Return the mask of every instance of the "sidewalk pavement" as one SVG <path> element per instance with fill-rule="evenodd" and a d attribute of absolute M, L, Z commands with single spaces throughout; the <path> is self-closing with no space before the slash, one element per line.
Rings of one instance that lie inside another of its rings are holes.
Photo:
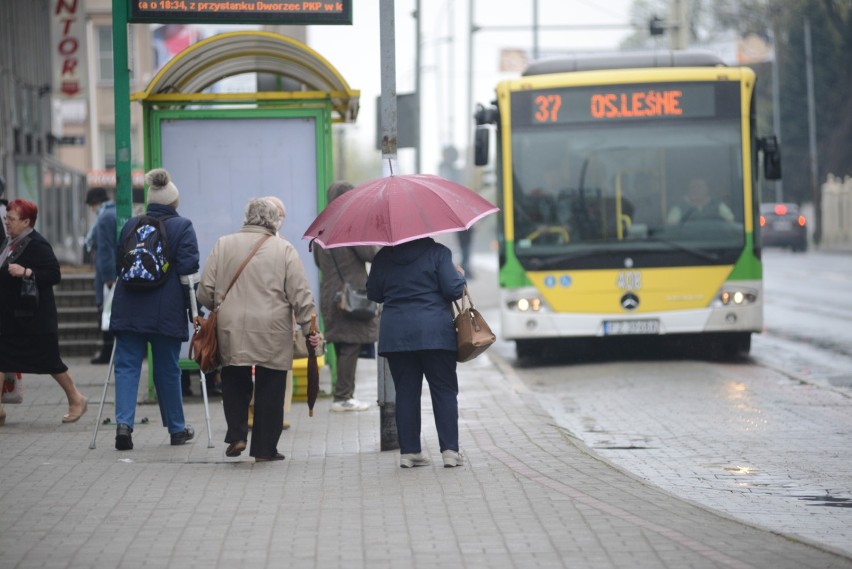
<path fill-rule="evenodd" d="M 467 464 L 455 469 L 443 469 L 427 391 L 423 398 L 423 447 L 434 463 L 426 468 L 399 469 L 397 451 L 380 452 L 379 409 L 358 413 L 331 413 L 329 397 L 320 399 L 311 418 L 304 403 L 295 402 L 279 448 L 286 461 L 255 464 L 249 457 L 225 458 L 224 421 L 219 398 L 211 401 L 214 448 L 208 448 L 202 398 L 190 397 L 185 404 L 189 421 L 196 429 L 196 439 L 188 445 L 171 447 L 156 405 L 140 404 L 136 420 L 148 416 L 150 423 L 136 425 L 133 451 L 118 452 L 114 448 L 113 391 L 110 387 L 103 415 L 113 422 L 101 427 L 95 450 L 88 449 L 107 368 L 69 359 L 72 375 L 90 400 L 89 412 L 76 425 L 59 423 L 66 408 L 61 390 L 49 376 L 24 376 L 24 404 L 6 406 L 7 424 L 0 428 L 0 568 L 279 568 L 534 568 L 803 568 L 852 567 L 852 559 L 798 539 L 751 527 L 681 500 L 611 466 L 560 430 L 498 356 L 488 354 L 459 367 L 460 440 Z M 374 402 L 377 393 L 375 360 L 359 360 L 357 398 Z"/>

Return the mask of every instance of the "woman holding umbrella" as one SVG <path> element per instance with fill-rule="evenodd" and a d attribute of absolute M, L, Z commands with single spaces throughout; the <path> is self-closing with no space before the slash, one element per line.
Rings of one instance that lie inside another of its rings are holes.
<path fill-rule="evenodd" d="M 430 460 L 421 453 L 421 408 L 420 399 L 424 374 L 429 385 L 434 415 L 444 467 L 454 467 L 463 464 L 458 441 L 458 382 L 456 370 L 457 343 L 450 302 L 461 298 L 465 285 L 462 268 L 453 264 L 451 250 L 427 237 L 382 249 L 375 257 L 367 283 L 368 298 L 383 305 L 379 336 L 378 353 L 387 358 L 396 391 L 396 420 L 400 446 L 400 467 L 427 466 Z"/>
<path fill-rule="evenodd" d="M 207 259 L 198 289 L 198 300 L 210 310 L 218 308 L 217 335 L 221 364 L 223 404 L 227 426 L 225 455 L 231 457 L 239 456 L 247 447 L 249 404 L 252 398 L 252 366 L 255 371 L 255 405 L 250 454 L 258 462 L 284 460 L 276 448 L 282 432 L 285 382 L 293 361 L 293 315 L 307 336 L 311 317 L 316 310 L 303 265 L 295 248 L 287 240 L 271 237 L 276 235 L 282 221 L 275 206 L 268 199 L 251 199 L 246 207 L 243 227 L 239 232 L 219 238 Z M 321 345 L 321 335 L 309 336 L 314 347 Z"/>
<path fill-rule="evenodd" d="M 416 174 L 412 175 L 393 175 L 363 184 L 337 198 L 327 206 L 308 228 L 303 238 L 315 241 L 325 248 L 365 245 L 385 245 L 373 261 L 367 284 L 368 299 L 383 304 L 380 326 L 378 352 L 388 360 L 396 392 L 396 420 L 401 452 L 400 467 L 427 466 L 430 460 L 423 455 L 420 442 L 420 399 L 424 374 L 429 385 L 444 467 L 454 467 L 463 464 L 458 442 L 458 381 L 456 371 L 457 343 L 451 304 L 462 296 L 465 287 L 464 270 L 453 264 L 450 249 L 432 240 L 431 235 L 468 230 L 477 221 L 499 209 L 468 188 L 438 176 Z"/>

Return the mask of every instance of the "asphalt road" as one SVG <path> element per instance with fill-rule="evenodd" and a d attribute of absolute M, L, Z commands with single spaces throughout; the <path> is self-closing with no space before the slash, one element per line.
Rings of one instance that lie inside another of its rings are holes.
<path fill-rule="evenodd" d="M 687 500 L 756 526 L 806 539 L 852 555 L 852 454 L 848 453 L 852 424 L 852 325 L 852 256 L 814 251 L 802 255 L 780 250 L 765 250 L 765 332 L 754 336 L 751 358 L 737 363 L 682 359 L 663 353 L 646 355 L 640 359 L 602 357 L 588 362 L 573 355 L 519 367 L 512 342 L 497 341 L 491 355 L 535 392 L 556 423 L 611 464 Z M 496 256 L 482 253 L 475 258 L 476 277 L 470 285 L 476 302 L 500 335 L 496 305 Z"/>

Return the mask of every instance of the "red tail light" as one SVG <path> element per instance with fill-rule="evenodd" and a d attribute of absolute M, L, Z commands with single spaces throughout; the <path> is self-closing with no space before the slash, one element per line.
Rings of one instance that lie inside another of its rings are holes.
<path fill-rule="evenodd" d="M 765 216 L 761 215 L 760 214 L 759 222 L 761 227 L 764 227 L 766 224 L 766 220 Z"/>
<path fill-rule="evenodd" d="M 786 215 L 787 211 L 787 207 L 785 205 L 781 204 L 776 204 L 774 208 L 774 211 L 776 215 L 781 216 Z"/>
<path fill-rule="evenodd" d="M 806 224 L 806 220 L 805 216 L 801 215 L 800 214 L 797 221 L 799 226 L 804 227 Z"/>

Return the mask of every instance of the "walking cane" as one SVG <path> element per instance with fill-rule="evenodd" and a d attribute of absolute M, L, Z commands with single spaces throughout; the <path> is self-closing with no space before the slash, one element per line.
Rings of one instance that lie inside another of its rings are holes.
<path fill-rule="evenodd" d="M 198 278 L 198 273 L 191 275 L 184 275 L 180 276 L 181 283 L 188 286 L 193 326 L 198 315 L 198 311 L 195 288 L 194 286 Z M 201 383 L 205 413 L 208 437 L 208 448 L 213 448 L 210 416 L 205 372 L 199 366 L 199 370 L 201 375 Z"/>
<path fill-rule="evenodd" d="M 108 372 L 106 378 L 103 389 L 99 408 L 95 424 L 91 441 L 88 449 L 96 449 L 96 439 L 101 419 L 109 382 L 110 378 L 114 369 L 114 362 L 116 343 L 114 342 L 112 348 Z"/>

